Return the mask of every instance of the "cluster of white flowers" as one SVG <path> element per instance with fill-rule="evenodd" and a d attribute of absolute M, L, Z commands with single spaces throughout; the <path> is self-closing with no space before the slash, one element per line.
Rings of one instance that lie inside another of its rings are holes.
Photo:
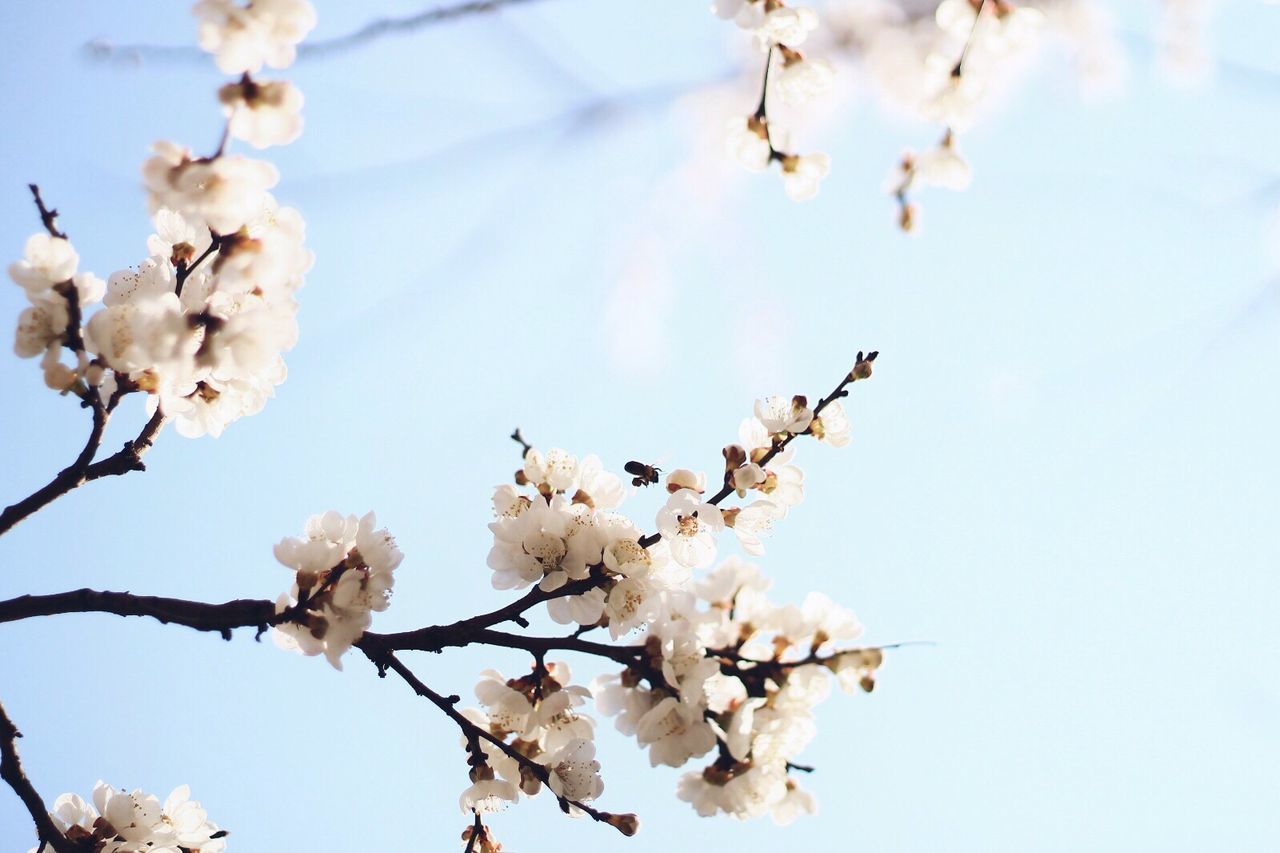
<path fill-rule="evenodd" d="M 745 819 L 769 813 L 781 824 L 815 808 L 813 799 L 790 778 L 791 764 L 816 733 L 811 709 L 829 693 L 827 672 L 836 672 L 843 686 L 871 690 L 872 674 L 881 662 L 878 649 L 832 651 L 830 643 L 857 639 L 862 629 L 855 617 L 820 594 L 811 594 L 802 606 L 773 604 L 763 595 L 769 584 L 756 567 L 731 557 L 694 584 L 695 596 L 663 623 L 651 625 L 641 664 L 597 680 L 595 691 L 600 711 L 616 718 L 616 727 L 649 750 L 651 764 L 678 767 L 719 747 L 718 758 L 702 771 L 683 776 L 677 793 L 705 817 L 721 812 Z"/>
<path fill-rule="evenodd" d="M 799 155 L 788 152 L 789 146 L 782 141 L 786 135 L 772 124 L 767 109 L 768 97 L 775 94 L 782 103 L 798 105 L 830 90 L 835 73 L 834 67 L 827 59 L 806 57 L 798 48 L 818 25 L 817 13 L 807 7 L 790 8 L 780 0 L 713 0 L 712 11 L 719 17 L 733 21 L 741 28 L 750 32 L 765 55 L 765 85 L 757 111 L 750 116 L 732 118 L 728 124 L 725 149 L 749 171 L 762 171 L 773 161 L 779 162 L 786 193 L 794 200 L 807 200 L 816 195 L 821 181 L 830 171 L 829 157 L 822 153 Z"/>
<path fill-rule="evenodd" d="M 67 338 L 71 305 L 80 310 L 102 300 L 106 284 L 91 273 L 77 273 L 79 255 L 67 239 L 42 233 L 33 235 L 27 240 L 23 259 L 9 265 L 9 275 L 24 291 L 31 304 L 19 317 L 14 348 L 17 355 L 27 359 L 41 354 L 46 385 L 55 390 L 68 392 L 90 364 L 83 351 L 76 351 L 77 364 L 69 368 L 59 360 L 63 345 L 76 349 L 75 342 Z"/>
<path fill-rule="evenodd" d="M 630 519 L 615 510 L 628 493 L 620 477 L 604 470 L 597 456 L 590 455 L 580 460 L 559 448 L 545 453 L 530 447 L 516 476 L 516 485 L 497 486 L 492 499 L 496 518 L 489 526 L 495 537 L 488 559 L 493 585 L 499 589 L 522 588 L 535 583 L 545 592 L 554 592 L 569 583 L 595 579 L 581 594 L 557 596 L 548 601 L 548 612 L 557 623 L 590 626 L 607 624 L 614 639 L 658 616 L 667 597 L 687 582 L 690 574 L 682 563 L 671 560 L 665 542 L 647 548 L 640 546 L 641 531 Z"/>
<path fill-rule="evenodd" d="M 100 780 L 94 787 L 92 805 L 76 794 L 67 793 L 58 797 L 50 814 L 55 826 L 72 843 L 99 853 L 219 853 L 225 849 L 224 832 L 209 820 L 199 802 L 190 799 L 190 787 L 183 785 L 174 789 L 163 803 L 154 795 L 115 789 Z M 45 843 L 38 853 L 53 853 L 53 847 Z"/>
<path fill-rule="evenodd" d="M 836 393 L 813 407 L 804 396 L 775 396 L 756 401 L 754 415 L 741 422 L 738 443 L 725 447 L 721 489 L 708 497 L 706 474 L 679 468 L 665 475 L 666 501 L 656 514 L 656 535 L 644 536 L 617 508 L 628 494 L 620 478 L 604 471 L 594 455 L 580 460 L 559 448 L 544 453 L 530 446 L 513 485 L 498 486 L 494 495 L 494 542 L 489 558 L 495 588 L 540 586 L 553 619 L 589 630 L 606 626 L 615 640 L 638 628 L 647 634 L 642 644 L 628 647 L 633 665 L 597 680 L 593 692 L 599 709 L 648 751 L 651 764 L 678 767 L 719 747 L 721 756 L 706 773 L 706 790 L 682 781 L 681 793 L 704 813 L 723 811 L 745 818 L 771 811 L 779 821 L 812 809 L 812 801 L 788 777 L 788 763 L 812 737 L 811 706 L 822 698 L 825 669 L 847 668 L 850 652 L 828 654 L 828 643 L 856 638 L 861 629 L 852 615 L 815 594 L 802 607 L 773 605 L 762 596 L 767 584 L 756 568 L 732 557 L 706 576 L 697 576 L 716 561 L 721 533 L 731 528 L 747 553 L 762 553 L 761 538 L 803 498 L 804 475 L 792 461 L 791 439 L 804 434 L 836 447 L 850 443 L 850 423 L 838 399 L 845 384 L 870 377 L 875 354 L 860 357 Z M 565 771 L 582 783 L 564 788 L 579 793 L 595 791 L 594 776 L 582 769 L 595 766 L 590 721 L 574 710 L 590 693 L 570 686 L 566 672 L 557 666 L 509 682 L 496 672 L 486 672 L 476 692 L 486 710 L 468 712 L 470 720 L 502 738 L 514 733 L 518 752 Z M 517 800 L 523 777 L 516 762 L 483 744 L 488 770 L 475 770 L 461 803 L 464 811 L 485 812 Z M 656 481 L 658 472 L 640 463 L 629 463 L 637 487 Z M 721 499 L 755 497 L 746 505 L 721 508 Z"/>
<path fill-rule="evenodd" d="M 228 423 L 260 410 L 287 374 L 282 354 L 297 342 L 295 294 L 313 260 L 304 245 L 305 225 L 296 210 L 280 206 L 269 192 L 279 178 L 274 165 L 221 151 L 202 158 L 174 142 L 157 142 L 142 169 L 156 231 L 147 242 L 148 256 L 139 266 L 112 273 L 105 285 L 90 274 L 75 275 L 78 258 L 70 243 L 60 237 L 37 235 L 28 240 L 24 260 L 10 266 L 11 275 L 26 291 L 33 305 L 20 317 L 14 350 L 24 358 L 43 353 L 46 383 L 61 391 L 96 388 L 103 404 L 112 406 L 122 393 L 147 391 L 149 408 L 176 420 L 177 431 L 185 436 L 219 435 Z M 292 141 L 300 133 L 302 95 L 288 82 L 252 80 L 249 75 L 264 63 L 283 68 L 293 57 L 295 44 L 314 25 L 314 12 L 304 0 L 258 0 L 245 6 L 219 0 L 198 3 L 201 45 L 217 54 L 219 68 L 242 76 L 219 92 L 228 120 L 228 136 L 260 147 Z M 105 304 L 80 328 L 68 329 L 70 304 L 86 306 L 99 300 Z M 58 363 L 58 352 L 65 344 L 78 360 L 72 368 Z"/>
<path fill-rule="evenodd" d="M 484 709 L 468 708 L 462 712 L 470 722 L 508 744 L 513 751 L 545 768 L 547 784 L 556 796 L 570 802 L 585 803 L 600 797 L 604 787 L 599 762 L 595 760 L 594 721 L 578 710 L 592 694 L 585 688 L 571 684 L 571 673 L 566 663 L 551 663 L 519 678 L 505 679 L 497 670 L 485 670 L 474 692 Z M 473 743 L 464 737 L 463 742 L 472 752 L 471 784 L 462 794 L 459 801 L 462 812 L 483 814 L 496 811 L 518 801 L 520 792 L 533 797 L 541 791 L 542 781 L 536 773 L 487 740 L 478 739 Z"/>
<path fill-rule="evenodd" d="M 389 606 L 395 570 L 404 558 L 388 530 L 377 528 L 373 512 L 359 518 L 331 511 L 307 519 L 304 538 L 285 538 L 273 548 L 278 561 L 296 573 L 290 592 L 281 595 L 276 602 L 277 614 L 289 613 L 289 618 L 274 628 L 274 637 L 280 646 L 309 655 L 323 654 L 335 668 L 342 669 L 341 657 L 371 624 L 371 612 L 385 610 Z"/>

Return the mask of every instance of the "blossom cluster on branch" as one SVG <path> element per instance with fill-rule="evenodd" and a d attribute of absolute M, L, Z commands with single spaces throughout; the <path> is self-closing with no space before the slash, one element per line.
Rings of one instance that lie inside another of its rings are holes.
<path fill-rule="evenodd" d="M 41 355 L 46 384 L 59 391 L 76 393 L 87 405 L 110 413 L 127 393 L 146 392 L 149 411 L 174 420 L 180 435 L 218 435 L 232 421 L 260 410 L 287 372 L 282 356 L 297 341 L 295 294 L 313 258 L 303 245 L 305 229 L 298 211 L 280 205 L 270 193 L 279 176 L 270 162 L 224 152 L 228 139 L 241 139 L 258 148 L 290 142 L 300 133 L 302 95 L 288 82 L 253 79 L 264 63 L 283 68 L 292 58 L 295 45 L 314 24 L 314 12 L 305 0 L 277 0 L 240 5 L 224 0 L 205 0 L 197 5 L 201 45 L 216 54 L 220 70 L 240 76 L 218 92 L 227 123 L 222 144 L 209 156 L 198 156 L 175 142 L 159 141 L 142 169 L 156 231 L 147 240 L 148 257 L 136 266 L 112 273 L 105 282 L 88 272 L 78 272 L 79 254 L 36 194 L 47 232 L 30 237 L 22 259 L 9 266 L 10 276 L 23 288 L 32 305 L 19 318 L 14 351 L 23 358 Z M 70 366 L 59 360 L 63 347 L 72 353 Z M 84 310 L 101 301 L 103 307 L 84 319 Z"/>
<path fill-rule="evenodd" d="M 59 795 L 50 814 L 56 828 L 79 849 L 92 850 L 98 853 L 219 853 L 226 849 L 225 833 L 209 820 L 200 803 L 190 799 L 190 786 L 183 785 L 175 788 L 162 803 L 155 795 L 113 788 L 100 780 L 94 787 L 91 803 L 72 793 Z M 56 853 L 53 844 L 45 844 L 31 853 Z"/>
<path fill-rule="evenodd" d="M 794 761 L 816 734 L 812 708 L 828 694 L 830 673 L 847 689 L 871 690 L 886 647 L 850 647 L 863 630 L 853 614 L 816 592 L 799 605 L 773 603 L 759 568 L 722 553 L 729 531 L 747 555 L 763 555 L 765 537 L 804 499 L 804 474 L 795 462 L 794 439 L 807 436 L 834 448 L 850 444 L 851 427 L 842 403 L 852 384 L 870 378 L 878 353 L 860 353 L 827 396 L 780 395 L 760 399 L 710 471 L 680 468 L 667 472 L 635 459 L 623 466 L 631 481 L 607 471 L 599 458 L 532 446 L 516 431 L 523 461 L 513 480 L 493 490 L 489 578 L 494 589 L 524 591 L 501 608 L 456 622 L 389 634 L 372 632 L 373 613 L 387 609 L 403 553 L 375 517 L 328 512 L 308 518 L 302 536 L 283 538 L 273 556 L 293 574 L 291 586 L 275 600 L 241 599 L 218 604 L 87 589 L 0 601 L 0 622 L 58 614 L 98 612 L 149 618 L 231 637 L 237 627 L 271 631 L 278 645 L 308 655 L 323 655 L 336 670 L 355 648 L 384 676 L 393 673 L 458 726 L 468 770 L 458 805 L 472 820 L 461 837 L 468 851 L 502 849 L 484 819 L 507 805 L 547 793 L 570 816 L 587 816 L 631 836 L 640 828 L 635 814 L 600 810 L 604 786 L 590 705 L 635 739 L 653 766 L 681 767 L 715 753 L 708 764 L 683 776 L 676 794 L 703 815 L 725 814 L 744 819 L 770 814 L 781 824 L 817 808 L 793 775 L 811 769 Z M 306 0 L 203 0 L 195 5 L 200 44 L 233 79 L 218 91 L 227 125 L 217 151 L 204 157 L 170 141 L 157 143 L 142 170 L 155 225 L 145 262 L 102 280 L 79 270 L 79 256 L 35 185 L 32 190 L 45 232 L 32 236 L 10 273 L 32 302 L 20 319 L 15 350 L 23 357 L 41 355 L 47 385 L 75 396 L 93 413 L 93 431 L 76 461 L 45 487 L 3 511 L 0 534 L 63 494 L 97 477 L 142 469 L 140 454 L 170 417 L 183 435 L 219 434 L 227 424 L 260 408 L 284 375 L 283 354 L 297 337 L 295 293 L 311 263 L 300 216 L 269 194 L 279 177 L 270 162 L 225 152 L 232 139 L 260 148 L 291 142 L 300 133 L 302 95 L 289 83 L 254 78 L 263 66 L 286 67 L 316 19 Z M 73 793 L 58 797 L 50 811 L 23 771 L 15 745 L 20 733 L 0 707 L 0 776 L 22 798 L 36 827 L 40 852 L 218 853 L 227 838 L 182 785 L 165 799 L 97 784 L 92 805 Z M 813 25 L 811 14 L 771 0 L 748 0 L 737 16 L 749 23 L 766 54 L 766 84 L 756 122 L 766 123 L 769 64 L 780 63 L 772 85 L 785 99 L 819 90 L 829 68 L 794 50 Z M 520 650 L 531 657 L 528 673 L 482 672 L 473 692 L 479 707 L 459 708 L 461 697 L 439 692 L 416 675 L 399 653 L 442 651 L 472 645 Z M 124 395 L 145 393 L 152 416 L 143 432 L 116 455 L 95 462 L 108 418 Z M 764 136 L 794 198 L 812 195 L 826 162 L 776 151 Z M 606 671 L 589 683 L 574 680 L 567 662 L 547 660 L 554 651 L 599 658 Z M 661 497 L 651 525 L 636 523 L 621 508 L 651 492 Z M 543 604 L 552 622 L 574 628 L 566 637 L 531 633 L 529 615 Z M 512 634 L 497 628 L 508 621 L 527 631 Z"/>

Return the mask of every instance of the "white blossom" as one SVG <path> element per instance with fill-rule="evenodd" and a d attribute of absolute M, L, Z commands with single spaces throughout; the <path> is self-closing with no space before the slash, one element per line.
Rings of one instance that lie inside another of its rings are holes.
<path fill-rule="evenodd" d="M 304 538 L 289 537 L 280 541 L 273 550 L 278 561 L 295 572 L 294 586 L 277 600 L 276 611 L 282 614 L 306 598 L 305 612 L 295 620 L 286 621 L 274 628 L 277 644 L 310 655 L 323 654 L 335 668 L 342 669 L 341 657 L 372 623 L 371 613 L 388 608 L 396 569 L 404 557 L 388 530 L 376 528 L 376 516 L 371 512 L 362 517 L 330 511 L 307 519 Z"/>
<path fill-rule="evenodd" d="M 817 194 L 820 182 L 830 171 L 830 157 L 820 152 L 801 156 L 793 155 L 786 155 L 782 161 L 782 172 L 785 190 L 790 198 L 795 201 L 809 200 Z"/>
<path fill-rule="evenodd" d="M 228 130 L 230 136 L 243 140 L 260 149 L 275 145 L 287 144 L 298 138 L 302 130 L 301 109 L 303 105 L 303 94 L 288 81 L 254 81 L 245 79 L 240 82 L 227 84 L 219 90 L 219 97 L 229 121 Z"/>
<path fill-rule="evenodd" d="M 296 46 L 315 25 L 316 17 L 313 7 L 305 0 L 253 0 L 242 5 L 232 0 L 200 0 L 193 10 L 199 21 L 198 39 L 201 48 L 214 55 L 218 68 L 226 74 L 256 73 L 264 64 L 274 68 L 285 68 L 295 60 Z"/>
<path fill-rule="evenodd" d="M 599 797 L 603 791 L 604 783 L 599 773 L 601 765 L 595 759 L 595 747 L 593 742 L 584 738 L 575 738 L 551 755 L 545 763 L 549 771 L 548 784 L 557 795 L 572 801 L 585 802 Z"/>
<path fill-rule="evenodd" d="M 701 500 L 697 493 L 688 489 L 681 489 L 670 495 L 666 504 L 657 514 L 656 523 L 658 530 L 668 542 L 673 558 L 682 564 L 691 568 L 702 568 L 714 561 L 716 550 L 715 536 L 724 528 L 723 518 L 718 508 Z"/>

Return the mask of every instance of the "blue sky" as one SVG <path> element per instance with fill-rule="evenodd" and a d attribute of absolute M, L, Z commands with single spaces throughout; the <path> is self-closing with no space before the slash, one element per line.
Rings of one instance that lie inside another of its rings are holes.
<path fill-rule="evenodd" d="M 813 203 L 788 203 L 775 175 L 734 174 L 712 194 L 688 169 L 691 148 L 707 144 L 686 93 L 731 74 L 741 57 L 731 28 L 675 2 L 628 6 L 551 0 L 298 66 L 289 73 L 307 95 L 305 136 L 278 154 L 281 198 L 303 210 L 317 262 L 300 297 L 302 337 L 276 400 L 214 441 L 164 433 L 143 474 L 93 484 L 51 506 L 0 540 L 0 597 L 91 587 L 214 600 L 275 597 L 289 582 L 270 547 L 316 511 L 377 512 L 407 553 L 384 631 L 440 622 L 501 605 L 487 571 L 489 491 L 516 467 L 513 425 L 539 444 L 597 453 L 616 471 L 631 457 L 710 469 L 758 395 L 826 392 L 864 348 L 882 351 L 876 375 L 848 400 L 855 442 L 845 450 L 803 445 L 807 500 L 778 528 L 761 563 L 782 599 L 821 589 L 857 611 L 873 641 L 936 640 L 892 655 L 873 696 L 834 696 L 819 708 L 820 735 L 809 750 L 821 815 L 787 828 L 700 819 L 674 797 L 676 771 L 650 771 L 645 756 L 600 722 L 606 808 L 642 815 L 636 840 L 563 816 L 543 797 L 493 819 L 511 850 L 796 849 L 838 843 L 869 851 L 1272 850 L 1280 846 L 1280 643 L 1277 639 L 1280 322 L 1276 237 L 1280 11 L 1260 3 L 1221 3 L 1210 38 L 1221 66 L 1201 87 L 1175 87 L 1151 65 L 1149 4 L 1125 8 L 1130 77 L 1122 98 L 1083 104 L 1061 68 L 1049 62 L 962 142 L 977 177 L 967 193 L 924 195 L 924 232 L 900 236 L 880 184 L 902 148 L 931 140 L 935 131 L 859 103 L 807 138 L 834 157 L 832 174 Z M 239 850 L 446 849 L 464 824 L 455 804 L 466 773 L 455 730 L 434 709 L 352 657 L 343 674 L 238 634 L 234 641 L 116 617 L 70 616 L 0 626 L 0 698 L 27 736 L 19 743 L 29 772 L 44 795 L 90 791 L 96 779 L 162 793 L 186 781 Z M 149 231 L 137 167 L 155 138 L 212 147 L 220 130 L 211 62 L 104 67 L 78 52 L 91 37 L 178 44 L 193 40 L 185 3 L 76 4 L 4 9 L 0 237 L 13 258 L 36 223 L 24 183 L 38 180 L 89 267 L 101 275 L 142 260 Z M 27 494 L 73 458 L 88 427 L 82 411 L 43 388 L 36 364 L 0 355 L 1 502 Z M 480 668 L 524 669 L 516 652 L 469 650 L 411 661 L 438 690 L 468 694 Z M 0 794 L 0 848 L 26 850 L 31 828 L 15 797 Z M 347 33 L 375 6 L 321 3 L 319 36 Z M 0 317 L 17 318 L 21 291 L 0 287 Z M 640 494 L 628 509 L 646 525 L 659 499 Z M 114 447 L 141 417 L 113 422 Z"/>

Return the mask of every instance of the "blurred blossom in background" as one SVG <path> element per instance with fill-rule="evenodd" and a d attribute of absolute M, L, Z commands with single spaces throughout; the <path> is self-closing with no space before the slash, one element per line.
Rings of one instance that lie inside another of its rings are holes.
<path fill-rule="evenodd" d="M 825 393 L 861 348 L 880 350 L 876 377 L 844 402 L 854 428 L 851 448 L 802 447 L 808 494 L 759 561 L 787 601 L 818 588 L 857 611 L 872 643 L 928 638 L 938 645 L 891 652 L 873 695 L 834 698 L 817 709 L 819 735 L 808 751 L 820 813 L 789 826 L 702 819 L 673 796 L 679 769 L 656 769 L 603 719 L 597 729 L 609 808 L 642 816 L 636 840 L 535 802 L 488 821 L 510 850 L 625 849 L 1094 850 L 1269 850 L 1280 846 L 1280 647 L 1276 632 L 1280 547 L 1273 530 L 1280 472 L 1280 153 L 1280 9 L 1269 3 L 1042 4 L 1036 36 L 989 83 L 958 143 L 972 175 L 964 192 L 922 188 L 916 233 L 902 234 L 891 189 L 904 149 L 933 150 L 943 128 L 919 109 L 940 21 L 920 3 L 832 3 L 805 49 L 833 64 L 833 91 L 800 107 L 778 107 L 799 149 L 830 154 L 831 169 L 812 201 L 792 203 L 775 174 L 752 174 L 725 154 L 725 126 L 756 108 L 764 57 L 746 33 L 691 4 L 544 0 L 303 57 L 288 75 L 306 94 L 304 136 L 272 156 L 283 176 L 275 195 L 304 212 L 316 261 L 299 296 L 301 335 L 273 404 L 216 440 L 166 438 L 148 456 L 148 473 L 75 491 L 0 540 L 0 598 L 86 586 L 206 600 L 273 597 L 287 581 L 270 548 L 312 511 L 374 505 L 407 556 L 378 629 L 391 632 L 489 610 L 507 600 L 489 586 L 490 491 L 520 464 L 512 427 L 539 445 L 597 454 L 616 472 L 630 459 L 710 470 L 758 396 Z M 0 626 L 0 679 L 29 774 L 42 794 L 91 790 L 96 779 L 162 793 L 186 782 L 237 850 L 443 849 L 463 826 L 456 800 L 465 769 L 454 726 L 399 685 L 379 683 L 371 666 L 332 672 L 256 643 L 106 616 L 65 616 Z M 150 229 L 138 168 L 156 137 L 213 147 L 221 130 L 213 64 L 179 53 L 86 52 L 86 43 L 192 45 L 194 28 L 186 4 L 80 2 L 4 9 L 0 233 L 13 259 L 38 224 L 24 184 L 38 181 L 89 268 L 102 272 L 137 262 Z M 16 356 L 0 357 L 1 503 L 21 497 L 66 463 L 83 442 L 84 417 Z M 434 687 L 467 696 L 481 668 L 522 671 L 527 654 L 465 649 L 421 662 Z M 340 37 L 376 18 L 421 12 L 417 2 L 320 3 L 315 42 Z M 0 848 L 28 849 L 32 830 L 16 796 L 0 795 Z M 25 305 L 20 288 L 0 286 L 0 317 L 15 318 Z M 114 423 L 107 447 L 136 432 L 142 412 Z M 637 520 L 662 503 L 657 491 L 634 506 Z"/>

